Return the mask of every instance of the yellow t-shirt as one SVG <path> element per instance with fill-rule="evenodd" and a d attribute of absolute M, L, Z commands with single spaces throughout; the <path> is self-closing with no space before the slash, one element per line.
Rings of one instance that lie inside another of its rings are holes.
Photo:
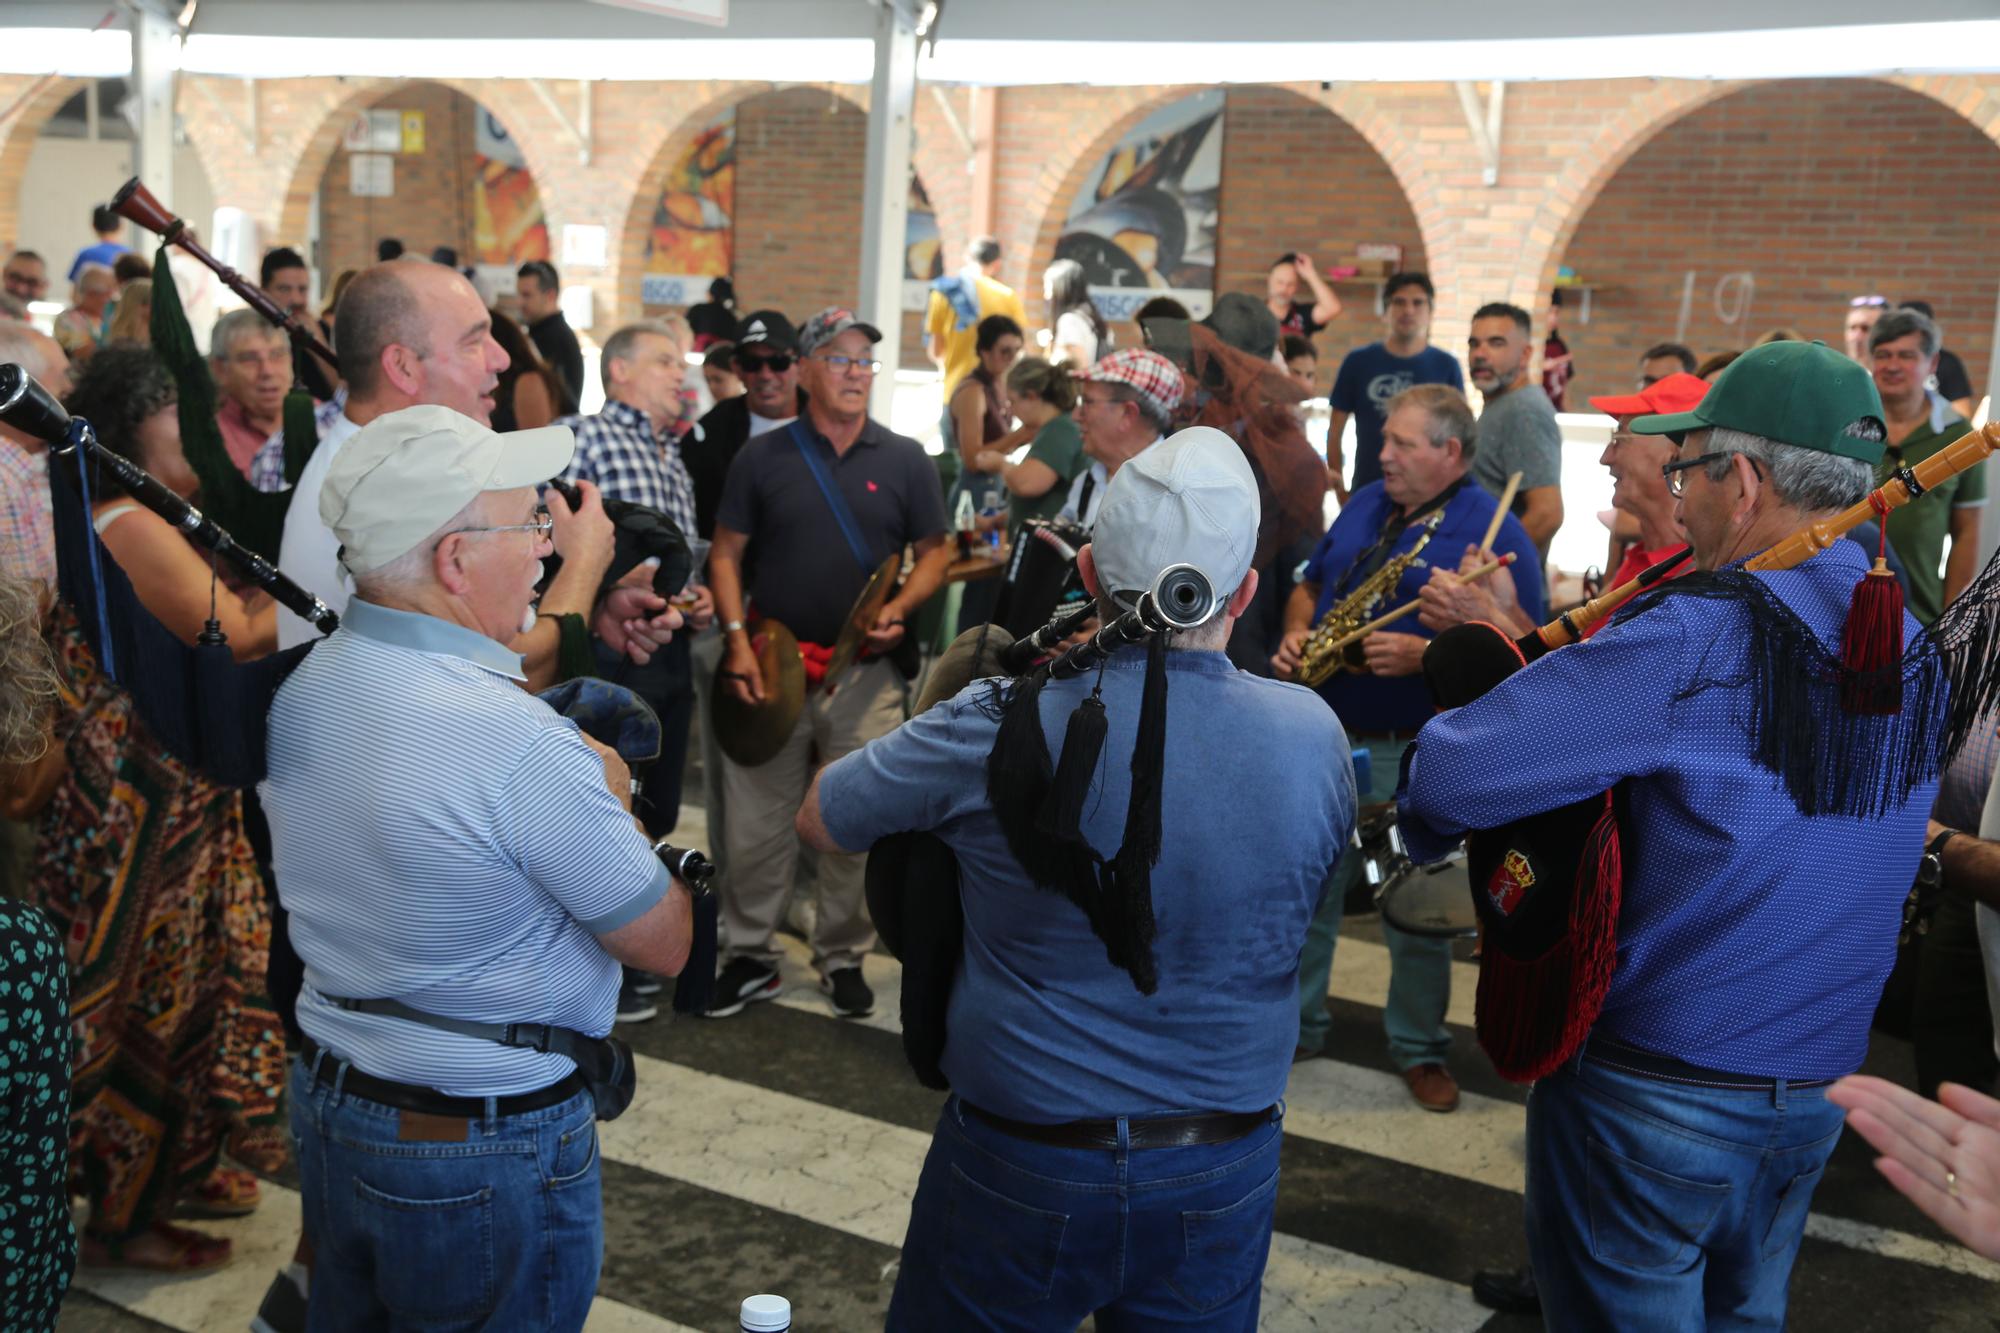
<path fill-rule="evenodd" d="M 948 398 L 959 382 L 977 366 L 976 323 L 961 330 L 956 329 L 957 316 L 950 302 L 934 289 L 929 296 L 925 324 L 927 335 L 942 340 L 945 348 L 944 391 Z M 1027 318 L 1020 298 L 1011 288 L 982 275 L 977 278 L 980 319 L 999 313 L 1013 318 L 1027 334 Z"/>

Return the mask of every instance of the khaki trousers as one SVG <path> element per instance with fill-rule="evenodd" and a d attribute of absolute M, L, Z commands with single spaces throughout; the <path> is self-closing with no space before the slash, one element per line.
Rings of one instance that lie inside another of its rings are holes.
<path fill-rule="evenodd" d="M 900 725 L 906 715 L 908 689 L 892 664 L 878 659 L 850 669 L 831 697 L 813 689 L 789 740 L 772 760 L 750 769 L 723 758 L 723 819 L 729 871 L 720 900 L 727 959 L 746 956 L 774 966 L 781 955 L 772 938 L 792 888 L 799 847 L 793 825 L 816 768 L 846 755 Z M 812 942 L 815 966 L 823 973 L 858 965 L 876 940 L 864 899 L 864 854 L 818 856 L 818 904 Z"/>

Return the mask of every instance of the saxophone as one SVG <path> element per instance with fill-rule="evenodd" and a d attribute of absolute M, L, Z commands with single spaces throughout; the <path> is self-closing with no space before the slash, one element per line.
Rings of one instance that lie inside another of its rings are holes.
<path fill-rule="evenodd" d="M 1350 655 L 1355 645 L 1347 642 L 1376 612 L 1379 604 L 1389 595 L 1432 538 L 1445 512 L 1441 506 L 1425 520 L 1421 535 L 1409 551 L 1388 560 L 1364 582 L 1327 610 L 1301 647 L 1300 663 L 1292 679 L 1307 686 L 1316 686 L 1340 670 L 1359 670 L 1360 662 Z"/>

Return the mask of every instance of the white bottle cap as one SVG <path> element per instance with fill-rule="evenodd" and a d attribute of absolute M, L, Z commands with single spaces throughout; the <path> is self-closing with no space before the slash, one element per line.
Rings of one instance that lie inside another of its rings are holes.
<path fill-rule="evenodd" d="M 786 1298 L 770 1294 L 759 1294 L 743 1299 L 740 1311 L 740 1325 L 744 1333 L 781 1333 L 791 1327 L 791 1308 Z"/>

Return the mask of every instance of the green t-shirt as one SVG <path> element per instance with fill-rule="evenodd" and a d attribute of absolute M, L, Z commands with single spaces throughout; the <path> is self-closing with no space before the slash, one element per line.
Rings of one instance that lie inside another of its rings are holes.
<path fill-rule="evenodd" d="M 1909 588 L 1908 611 L 1926 627 L 1935 621 L 1944 607 L 1942 566 L 1953 510 L 1984 505 L 1987 498 L 1985 468 L 1980 465 L 1940 483 L 1915 500 L 1892 511 L 1887 520 L 1888 536 L 1903 564 Z M 1890 445 L 1877 469 L 1877 483 L 1887 479 L 1897 467 L 1919 463 L 1968 433 L 1971 426 L 1933 394 L 1931 415 L 1898 445 Z"/>
<path fill-rule="evenodd" d="M 1056 473 L 1058 480 L 1046 493 L 1032 499 L 1013 498 L 1009 504 L 1008 527 L 1010 541 L 1017 535 L 1023 522 L 1029 518 L 1052 519 L 1060 513 L 1066 502 L 1070 482 L 1090 465 L 1088 456 L 1084 453 L 1079 430 L 1070 416 L 1065 414 L 1054 417 L 1038 431 L 1031 444 L 1027 459 L 1040 462 Z"/>

